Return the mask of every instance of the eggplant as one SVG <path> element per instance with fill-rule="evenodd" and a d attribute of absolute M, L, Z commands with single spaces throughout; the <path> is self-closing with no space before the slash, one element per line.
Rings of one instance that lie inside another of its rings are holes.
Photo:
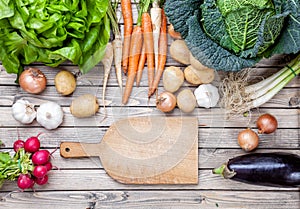
<path fill-rule="evenodd" d="M 295 154 L 280 152 L 274 152 L 272 153 L 252 153 L 239 156 L 230 159 L 220 167 L 213 169 L 213 173 L 222 175 L 224 178 L 233 180 L 245 183 L 257 185 L 279 187 L 300 187 L 300 156 Z"/>

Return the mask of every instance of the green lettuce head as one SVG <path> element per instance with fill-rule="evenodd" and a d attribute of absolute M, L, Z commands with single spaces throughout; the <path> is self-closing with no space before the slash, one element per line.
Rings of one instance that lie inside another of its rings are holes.
<path fill-rule="evenodd" d="M 167 0 L 165 4 L 165 10 L 170 22 L 172 23 L 176 31 L 180 32 L 192 53 L 200 62 L 209 67 L 217 70 L 232 71 L 237 71 L 252 66 L 263 58 L 267 58 L 275 54 L 297 54 L 300 50 L 300 4 L 298 0 L 206 0 L 202 1 L 196 0 Z"/>
<path fill-rule="evenodd" d="M 62 63 L 70 60 L 73 64 L 78 65 L 81 72 L 86 73 L 98 64 L 102 59 L 105 53 L 105 49 L 110 37 L 110 22 L 106 13 L 109 1 L 107 0 L 68 0 L 64 1 L 58 0 L 8 0 L 4 1 L 0 1 L 0 60 L 8 73 L 20 74 L 23 70 L 24 66 L 36 62 L 42 63 L 52 67 L 56 67 Z"/>

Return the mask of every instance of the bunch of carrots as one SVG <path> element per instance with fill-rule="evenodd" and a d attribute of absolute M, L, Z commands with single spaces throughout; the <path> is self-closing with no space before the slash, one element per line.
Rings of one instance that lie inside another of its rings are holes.
<path fill-rule="evenodd" d="M 121 0 L 121 8 L 124 21 L 124 35 L 122 51 L 122 68 L 124 73 L 127 74 L 127 78 L 122 100 L 122 104 L 127 104 L 135 81 L 137 86 L 139 86 L 146 61 L 147 61 L 148 73 L 148 84 L 149 88 L 148 93 L 148 97 L 154 94 L 158 86 L 161 77 L 164 70 L 167 57 L 167 19 L 163 9 L 160 6 L 160 0 L 140 0 L 139 4 L 137 24 L 133 26 L 132 4 L 130 0 Z"/>

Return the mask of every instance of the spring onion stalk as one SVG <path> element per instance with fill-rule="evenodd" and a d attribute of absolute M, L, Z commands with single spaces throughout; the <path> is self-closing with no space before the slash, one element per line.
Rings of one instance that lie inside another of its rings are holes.
<path fill-rule="evenodd" d="M 298 55 L 295 59 L 291 61 L 288 65 L 278 72 L 280 73 L 280 74 L 268 82 L 260 89 L 255 89 L 258 91 L 253 91 L 253 92 L 249 94 L 252 94 L 250 98 L 253 99 L 252 104 L 252 108 L 258 107 L 270 100 L 273 96 L 274 96 L 285 86 L 295 77 L 300 73 L 300 55 Z"/>
<path fill-rule="evenodd" d="M 282 69 L 276 73 L 269 77 L 257 83 L 245 87 L 245 93 L 248 94 L 252 94 L 251 97 L 252 99 L 257 98 L 263 95 L 273 88 L 279 83 L 286 77 L 290 75 L 291 74 L 295 75 L 294 74 L 292 71 L 292 70 L 296 71 L 294 69 L 297 59 L 299 62 L 299 55 L 298 57 L 294 59 L 290 62 L 288 66 L 286 66 Z"/>
<path fill-rule="evenodd" d="M 262 105 L 268 101 L 272 98 L 284 87 L 295 77 L 300 74 L 300 54 L 295 58 L 286 66 L 276 73 L 269 77 L 257 83 L 247 86 L 245 86 L 244 78 L 235 77 L 231 77 L 224 79 L 220 87 L 221 92 L 223 96 L 219 104 L 224 107 L 228 111 L 229 115 L 240 114 L 247 112 L 251 109 L 256 108 Z"/>

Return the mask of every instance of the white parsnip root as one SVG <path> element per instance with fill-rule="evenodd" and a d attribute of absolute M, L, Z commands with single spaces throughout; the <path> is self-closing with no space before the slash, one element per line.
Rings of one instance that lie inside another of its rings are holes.
<path fill-rule="evenodd" d="M 120 34 L 119 35 L 115 35 L 115 38 L 112 43 L 114 56 L 114 62 L 116 75 L 118 84 L 122 93 L 122 85 L 123 87 L 122 78 L 122 70 L 121 66 L 122 58 L 122 38 Z"/>
<path fill-rule="evenodd" d="M 105 98 L 106 88 L 110 72 L 113 60 L 113 48 L 112 43 L 109 42 L 106 47 L 105 55 L 101 62 L 103 62 L 102 63 L 104 67 L 104 76 L 103 83 L 102 100 L 104 109 L 106 112 L 105 105 Z"/>
<path fill-rule="evenodd" d="M 112 41 L 113 53 L 115 69 L 117 80 L 117 81 L 122 93 L 122 85 L 123 87 L 122 80 L 122 55 L 123 45 L 122 38 L 118 23 L 117 12 L 117 8 L 119 1 L 115 2 L 113 6 L 112 4 L 113 4 L 110 0 L 108 11 L 108 15 L 110 19 L 111 24 L 114 37 L 114 40 Z"/>
<path fill-rule="evenodd" d="M 161 10 L 162 10 L 159 5 L 160 0 L 154 0 L 152 3 L 152 7 L 150 10 L 150 14 L 152 23 L 154 46 L 155 64 L 155 72 L 157 71 L 158 61 L 158 56 L 159 40 L 161 24 Z"/>

